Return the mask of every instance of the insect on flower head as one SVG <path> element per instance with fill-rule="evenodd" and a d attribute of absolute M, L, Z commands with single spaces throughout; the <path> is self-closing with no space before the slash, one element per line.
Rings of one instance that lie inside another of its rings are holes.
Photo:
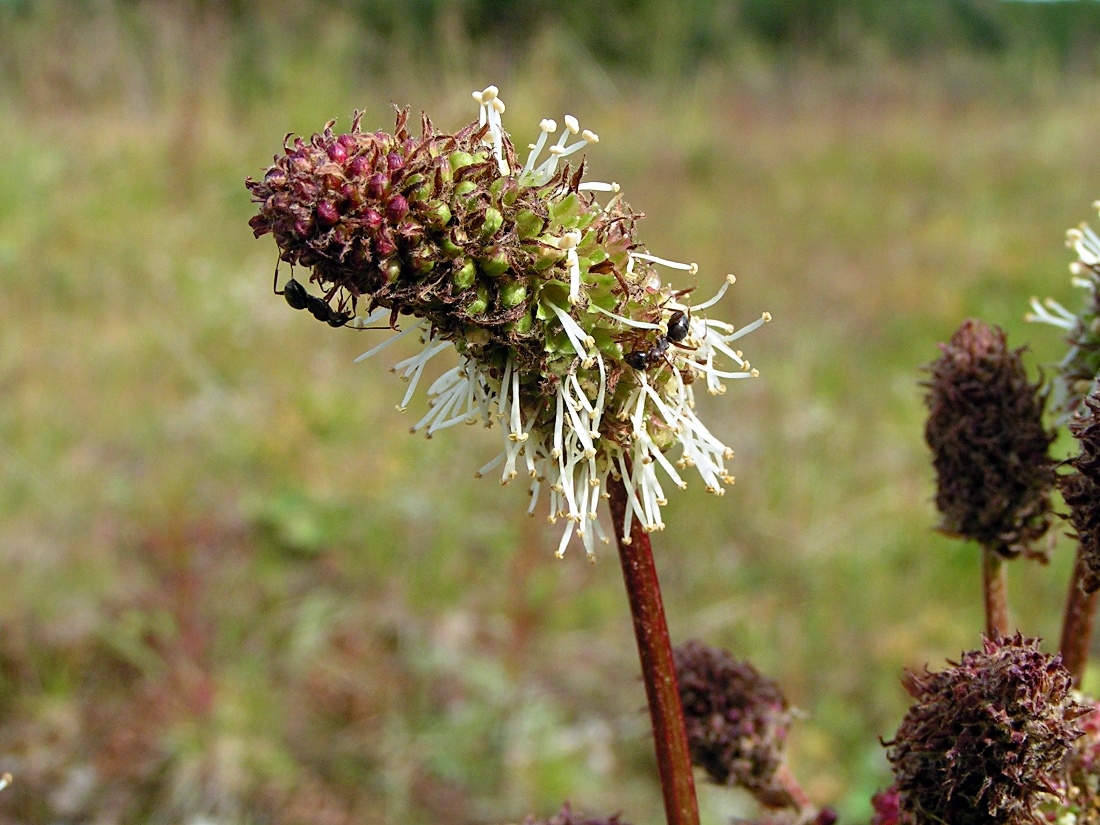
<path fill-rule="evenodd" d="M 630 498 L 623 530 L 627 541 L 634 518 L 647 530 L 661 529 L 666 483 L 687 487 L 681 471 L 694 467 L 709 491 L 720 495 L 733 479 L 726 466 L 733 453 L 708 430 L 695 413 L 695 389 L 723 394 L 726 380 L 758 375 L 733 343 L 770 319 L 768 312 L 740 328 L 707 316 L 734 280 L 729 276 L 712 299 L 694 305 L 659 276 L 664 268 L 696 275 L 698 267 L 653 256 L 635 238 L 638 217 L 623 200 L 617 184 L 585 181 L 583 160 L 575 167 L 567 160 L 599 139 L 567 114 L 563 128 L 546 119 L 523 164 L 500 120 L 506 108 L 495 86 L 474 93 L 479 119 L 454 133 L 439 132 L 425 115 L 417 138 L 408 130 L 408 110 L 398 111 L 394 132 L 364 132 L 357 112 L 347 133 L 335 134 L 333 121 L 308 140 L 290 137 L 262 179 L 246 181 L 259 210 L 250 223 L 257 237 L 273 233 L 283 261 L 308 267 L 325 297 L 286 294 L 316 317 L 362 327 L 386 319 L 399 332 L 361 355 L 359 360 L 374 356 L 401 338 L 419 340 L 422 350 L 392 367 L 409 386 L 397 408 L 408 407 L 431 359 L 455 351 L 458 363 L 428 385 L 429 409 L 410 429 L 428 436 L 458 424 L 500 424 L 501 451 L 476 474 L 499 471 L 502 484 L 522 475 L 529 481 L 532 513 L 544 489 L 548 491 L 551 522 L 563 517 L 568 523 L 557 551 L 562 555 L 574 530 L 592 557 L 596 542 L 608 540 L 595 514 L 611 474 L 622 478 Z"/>

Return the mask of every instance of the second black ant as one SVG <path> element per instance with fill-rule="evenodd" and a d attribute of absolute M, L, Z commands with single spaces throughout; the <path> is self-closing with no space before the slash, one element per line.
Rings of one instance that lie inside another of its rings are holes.
<path fill-rule="evenodd" d="M 646 371 L 663 360 L 673 366 L 668 358 L 667 353 L 670 343 L 680 345 L 688 336 L 690 328 L 690 316 L 687 312 L 676 310 L 670 315 L 665 332 L 657 337 L 650 348 L 642 350 L 635 350 L 627 354 L 624 358 L 625 362 L 634 369 L 641 371 Z"/>
<path fill-rule="evenodd" d="M 283 292 L 275 289 L 275 294 L 280 294 L 284 296 L 289 306 L 298 310 L 307 309 L 317 320 L 325 322 L 334 327 L 342 327 L 354 318 L 354 314 L 344 311 L 338 311 L 333 309 L 328 302 L 309 293 L 304 287 L 292 277 L 285 284 Z M 279 275 L 276 271 L 276 280 Z"/>

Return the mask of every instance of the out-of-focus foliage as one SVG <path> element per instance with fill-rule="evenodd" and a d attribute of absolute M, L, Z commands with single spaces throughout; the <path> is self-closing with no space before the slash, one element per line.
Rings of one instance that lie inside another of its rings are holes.
<path fill-rule="evenodd" d="M 152 11 L 216 26 L 218 36 L 229 40 L 237 93 L 277 85 L 278 64 L 271 56 L 303 49 L 335 19 L 350 37 L 346 46 L 357 58 L 352 70 L 365 76 L 412 63 L 431 70 L 446 55 L 461 62 L 470 49 L 490 50 L 499 61 L 526 61 L 551 48 L 571 59 L 598 64 L 603 71 L 660 79 L 683 78 L 749 50 L 768 52 L 784 58 L 812 53 L 834 62 L 850 61 L 870 51 L 907 59 L 962 52 L 1045 61 L 1073 69 L 1098 70 L 1097 46 L 1100 41 L 1100 3 L 1095 0 L 1037 3 L 996 0 L 787 0 L 609 0 L 548 3 L 537 0 L 337 0 L 215 3 L 202 0 L 121 1 L 109 5 L 88 0 L 0 0 L 0 44 L 9 47 L 44 24 L 74 35 L 91 18 L 115 15 L 125 29 L 136 52 L 130 56 L 134 69 L 146 61 L 141 48 L 155 46 L 158 32 L 147 22 Z M 20 60 L 21 49 L 0 48 L 0 70 L 11 81 L 36 68 Z"/>

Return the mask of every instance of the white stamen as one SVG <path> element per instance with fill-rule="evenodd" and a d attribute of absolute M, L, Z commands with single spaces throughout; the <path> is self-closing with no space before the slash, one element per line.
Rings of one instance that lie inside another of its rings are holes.
<path fill-rule="evenodd" d="M 354 359 L 354 362 L 357 363 L 371 357 L 400 339 L 416 330 L 420 329 L 426 324 L 426 320 L 422 320 L 389 338 L 366 352 Z"/>
<path fill-rule="evenodd" d="M 633 259 L 639 259 L 669 267 L 674 269 L 686 271 L 693 275 L 698 272 L 698 265 L 695 263 L 683 263 L 669 260 L 645 253 L 631 252 L 629 256 Z"/>

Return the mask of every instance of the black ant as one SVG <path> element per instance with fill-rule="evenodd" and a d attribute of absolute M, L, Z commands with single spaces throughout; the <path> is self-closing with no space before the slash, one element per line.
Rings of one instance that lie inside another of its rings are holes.
<path fill-rule="evenodd" d="M 670 342 L 678 344 L 686 339 L 689 333 L 690 319 L 690 315 L 680 310 L 676 310 L 670 316 L 667 327 L 667 337 Z"/>
<path fill-rule="evenodd" d="M 677 310 L 670 315 L 665 333 L 657 336 L 652 346 L 646 350 L 636 350 L 627 354 L 624 359 L 628 365 L 640 371 L 646 371 L 663 360 L 671 365 L 667 353 L 670 343 L 679 345 L 689 336 L 690 314 Z"/>
<path fill-rule="evenodd" d="M 665 335 L 659 335 L 652 346 L 646 350 L 635 350 L 627 354 L 624 359 L 628 365 L 639 371 L 646 371 L 663 359 L 667 361 L 667 352 L 669 345 L 669 338 Z"/>
<path fill-rule="evenodd" d="M 317 320 L 325 322 L 334 327 L 342 327 L 354 318 L 354 314 L 344 311 L 336 311 L 324 300 L 311 294 L 298 282 L 293 277 L 285 284 L 283 292 L 275 289 L 275 294 L 284 295 L 288 305 L 297 310 L 307 309 Z M 276 269 L 276 284 L 278 274 Z"/>

